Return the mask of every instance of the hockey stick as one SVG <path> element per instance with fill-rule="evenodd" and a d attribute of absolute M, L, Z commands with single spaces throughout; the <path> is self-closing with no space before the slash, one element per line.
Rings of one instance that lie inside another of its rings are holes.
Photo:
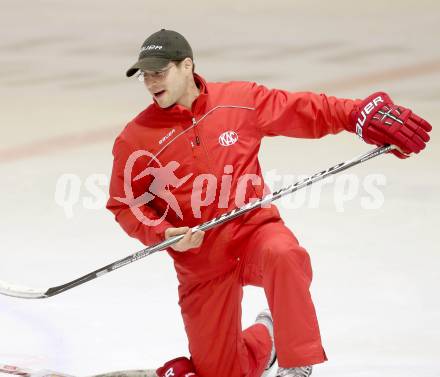
<path fill-rule="evenodd" d="M 96 375 L 90 377 L 158 377 L 155 371 L 156 370 L 148 369 L 146 370 L 127 370 L 114 372 L 110 372 Z"/>
<path fill-rule="evenodd" d="M 3 364 L 0 363 L 0 376 L 4 376 L 9 377 L 13 376 L 24 377 L 74 377 L 74 376 L 59 372 L 48 370 L 32 370 L 27 368 L 23 368 L 15 366 Z M 144 370 L 126 370 L 111 372 L 104 373 L 91 376 L 89 377 L 157 377 L 157 375 L 153 369 L 146 369 Z"/>
<path fill-rule="evenodd" d="M 389 145 L 386 145 L 376 148 L 356 158 L 340 163 L 297 182 L 245 205 L 223 214 L 218 217 L 192 228 L 192 231 L 200 230 L 205 231 L 236 218 L 241 215 L 261 206 L 272 202 L 286 195 L 294 192 L 312 184 L 329 176 L 340 172 L 373 158 L 390 151 L 396 147 Z M 108 273 L 117 269 L 154 253 L 165 249 L 182 239 L 185 235 L 178 235 L 144 249 L 96 270 L 68 283 L 45 290 L 40 290 L 17 286 L 0 281 L 0 294 L 21 298 L 35 299 L 40 298 L 47 298 L 58 294 Z"/>
<path fill-rule="evenodd" d="M 7 376 L 30 377 L 72 377 L 74 376 L 63 373 L 47 370 L 39 370 L 37 371 L 10 365 L 0 364 L 0 376 L 7 375 Z"/>

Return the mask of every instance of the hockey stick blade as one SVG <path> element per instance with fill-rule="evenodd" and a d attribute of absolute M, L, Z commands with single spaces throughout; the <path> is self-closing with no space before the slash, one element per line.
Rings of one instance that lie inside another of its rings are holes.
<path fill-rule="evenodd" d="M 11 377 L 11 376 L 26 377 L 74 377 L 72 375 L 55 371 L 49 370 L 35 370 L 0 363 L 0 376 Z M 140 369 L 138 370 L 125 370 L 103 373 L 91 376 L 89 377 L 158 377 L 154 369 Z"/>
<path fill-rule="evenodd" d="M 324 170 L 268 195 L 223 214 L 218 217 L 196 226 L 191 230 L 194 232 L 198 230 L 205 231 L 224 223 L 234 219 L 243 214 L 267 204 L 312 184 L 329 176 L 343 171 L 349 168 L 390 151 L 396 147 L 385 145 L 376 148 L 358 157 L 336 165 Z M 22 287 L 4 282 L 0 281 L 0 294 L 6 295 L 18 298 L 35 299 L 47 298 L 58 294 L 120 268 L 156 252 L 164 250 L 182 239 L 185 235 L 178 235 L 170 238 L 162 242 L 155 244 L 126 257 L 85 275 L 77 279 L 62 285 L 50 288 L 45 291 Z"/>
<path fill-rule="evenodd" d="M 148 369 L 144 370 L 128 370 L 113 372 L 105 373 L 92 376 L 90 377 L 157 377 L 157 376 L 156 372 L 152 369 Z"/>
<path fill-rule="evenodd" d="M 63 373 L 53 371 L 49 370 L 37 370 L 37 371 L 26 368 L 23 368 L 15 366 L 3 364 L 0 364 L 0 376 L 4 376 L 11 377 L 9 376 L 28 377 L 72 377 L 74 376 Z M 149 376 L 144 376 L 147 377 Z"/>
<path fill-rule="evenodd" d="M 0 294 L 14 297 L 23 298 L 43 298 L 47 297 L 45 291 L 41 290 L 34 289 L 16 285 L 10 284 L 6 282 L 0 281 Z"/>

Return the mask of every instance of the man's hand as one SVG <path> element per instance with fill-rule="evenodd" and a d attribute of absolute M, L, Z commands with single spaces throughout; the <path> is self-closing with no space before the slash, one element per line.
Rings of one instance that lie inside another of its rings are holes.
<path fill-rule="evenodd" d="M 188 227 L 180 227 L 178 228 L 170 228 L 166 229 L 165 234 L 165 239 L 169 239 L 170 237 L 178 235 L 185 234 L 185 235 L 181 240 L 170 247 L 176 251 L 183 252 L 187 251 L 189 249 L 196 248 L 202 245 L 205 232 L 198 230 L 192 234 L 192 229 Z"/>
<path fill-rule="evenodd" d="M 401 106 L 395 105 L 388 95 L 382 92 L 377 92 L 365 99 L 352 113 L 353 125 L 357 134 L 367 143 L 379 145 L 390 144 L 399 147 L 391 152 L 400 158 L 406 158 L 411 153 L 418 153 L 425 148 L 426 144 L 430 139 L 428 133 L 432 128 L 430 124 L 415 114 L 410 110 Z"/>

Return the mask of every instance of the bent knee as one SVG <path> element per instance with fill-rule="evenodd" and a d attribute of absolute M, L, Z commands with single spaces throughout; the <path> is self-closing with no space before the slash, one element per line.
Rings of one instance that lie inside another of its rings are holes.
<path fill-rule="evenodd" d="M 282 267 L 280 268 L 286 267 L 291 268 L 292 265 L 298 268 L 306 270 L 306 271 L 311 270 L 311 264 L 310 257 L 308 253 L 305 249 L 298 245 L 276 245 L 276 247 L 272 246 L 267 249 L 265 253 L 265 263 L 273 266 Z"/>

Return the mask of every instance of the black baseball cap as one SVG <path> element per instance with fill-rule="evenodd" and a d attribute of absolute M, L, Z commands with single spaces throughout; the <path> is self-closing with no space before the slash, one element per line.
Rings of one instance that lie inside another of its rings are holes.
<path fill-rule="evenodd" d="M 138 60 L 126 73 L 127 77 L 133 76 L 139 69 L 144 70 L 157 71 L 162 69 L 171 61 L 175 60 L 179 61 L 189 57 L 193 60 L 193 55 L 192 48 L 184 37 L 176 31 L 161 29 L 161 30 L 149 36 L 142 45 Z"/>

